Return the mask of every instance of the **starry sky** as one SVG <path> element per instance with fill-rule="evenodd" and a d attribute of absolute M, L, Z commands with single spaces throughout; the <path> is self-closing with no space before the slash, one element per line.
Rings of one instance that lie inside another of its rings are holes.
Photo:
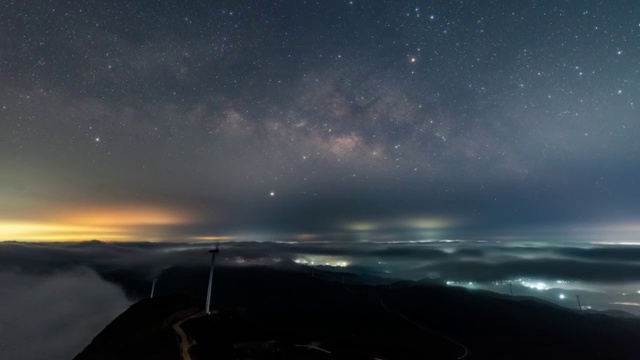
<path fill-rule="evenodd" d="M 0 11 L 0 240 L 130 240 L 187 241 L 220 239 L 373 241 L 437 239 L 461 239 L 635 242 L 640 232 L 640 4 L 636 0 L 602 1 L 142 1 L 1 1 Z"/>

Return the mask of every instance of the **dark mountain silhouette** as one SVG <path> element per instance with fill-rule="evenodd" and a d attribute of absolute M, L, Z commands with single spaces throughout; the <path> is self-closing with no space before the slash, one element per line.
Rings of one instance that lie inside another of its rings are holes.
<path fill-rule="evenodd" d="M 111 323 L 76 359 L 290 359 L 417 359 L 639 359 L 640 321 L 636 318 L 615 317 L 600 313 L 574 311 L 536 300 L 508 297 L 491 293 L 434 285 L 422 282 L 404 282 L 381 284 L 382 280 L 318 271 L 314 273 L 267 268 L 217 268 L 214 283 L 214 315 L 205 315 L 202 311 L 206 289 L 207 268 L 173 268 L 164 272 L 157 282 L 156 298 L 140 301 Z M 169 295 L 178 292 L 185 295 Z"/>

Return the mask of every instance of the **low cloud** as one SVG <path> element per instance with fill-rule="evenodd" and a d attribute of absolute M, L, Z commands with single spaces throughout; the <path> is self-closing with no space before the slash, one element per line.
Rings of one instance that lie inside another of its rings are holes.
<path fill-rule="evenodd" d="M 119 287 L 104 280 L 92 270 L 82 268 L 60 272 L 33 274 L 17 271 L 0 271 L 0 352 L 6 359 L 39 360 L 62 359 L 71 359 L 85 347 L 109 323 L 132 303 Z"/>
<path fill-rule="evenodd" d="M 638 249 L 630 247 L 595 246 L 590 248 L 565 246 L 561 247 L 533 247 L 482 242 L 437 241 L 420 243 L 393 240 L 389 242 L 319 241 L 223 242 L 220 263 L 224 265 L 264 265 L 289 263 L 301 257 L 310 256 L 342 257 L 351 264 L 366 268 L 377 274 L 381 263 L 386 263 L 385 269 L 390 276 L 418 279 L 437 274 L 443 278 L 483 280 L 503 279 L 510 277 L 537 277 L 617 283 L 640 280 L 640 259 Z M 69 271 L 80 263 L 102 275 L 119 270 L 133 271 L 142 279 L 149 281 L 156 277 L 165 269 L 175 266 L 208 266 L 209 257 L 206 251 L 213 243 L 111 243 L 89 242 L 85 243 L 34 244 L 14 243 L 0 244 L 0 273 L 10 271 L 35 274 L 46 274 L 55 271 Z"/>
<path fill-rule="evenodd" d="M 0 243 L 0 352 L 9 357 L 29 360 L 71 358 L 133 301 L 125 296 L 146 296 L 152 280 L 160 276 L 164 270 L 176 266 L 207 267 L 211 258 L 207 251 L 214 244 L 210 242 L 186 243 L 107 243 L 97 242 L 75 243 L 15 243 Z M 637 284 L 640 280 L 640 258 L 635 247 L 590 246 L 566 244 L 538 244 L 510 243 L 483 241 L 429 240 L 421 241 L 358 241 L 294 240 L 290 238 L 286 241 L 252 242 L 222 242 L 218 263 L 223 266 L 271 265 L 290 266 L 295 262 L 337 266 L 349 272 L 398 278 L 488 282 L 504 279 L 530 278 L 548 281 L 565 280 L 570 283 L 558 285 L 567 297 L 577 288 L 593 292 L 584 295 L 591 305 L 610 309 L 617 302 L 637 302 Z M 540 292 L 525 288 L 516 290 L 523 295 L 527 291 L 551 301 L 559 299 L 557 291 Z M 78 269 L 77 264 L 83 264 L 86 268 Z M 107 280 L 120 284 L 122 289 Z M 630 294 L 617 296 L 625 291 Z"/>
<path fill-rule="evenodd" d="M 539 259 L 523 259 L 492 263 L 476 261 L 454 261 L 444 264 L 447 266 L 426 266 L 425 270 L 437 270 L 447 278 L 481 281 L 503 280 L 523 277 L 530 277 L 548 279 L 565 279 L 592 282 L 598 282 L 617 283 L 637 281 L 640 279 L 640 264 L 634 263 L 602 261 L 598 262 L 569 259 L 552 259 L 543 258 Z"/>

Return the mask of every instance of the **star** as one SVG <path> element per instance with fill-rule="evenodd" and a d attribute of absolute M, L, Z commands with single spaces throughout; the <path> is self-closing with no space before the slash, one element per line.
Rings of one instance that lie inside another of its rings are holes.
<path fill-rule="evenodd" d="M 272 190 L 269 194 L 269 196 L 274 197 L 275 196 L 275 192 L 273 191 Z"/>

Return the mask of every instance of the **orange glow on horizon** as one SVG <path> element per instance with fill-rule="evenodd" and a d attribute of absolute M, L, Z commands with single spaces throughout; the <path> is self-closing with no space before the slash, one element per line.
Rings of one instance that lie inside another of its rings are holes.
<path fill-rule="evenodd" d="M 0 219 L 0 241 L 83 241 L 95 239 L 109 241 L 155 240 L 161 240 L 167 238 L 167 227 L 181 225 L 195 224 L 201 221 L 201 217 L 192 212 L 166 208 L 146 206 L 125 205 L 123 206 L 76 208 L 70 210 L 57 212 L 53 211 L 56 215 L 42 219 Z"/>
<path fill-rule="evenodd" d="M 99 227 L 83 226 L 64 224 L 29 222 L 10 222 L 4 221 L 0 223 L 0 240 L 33 241 L 72 241 L 89 240 L 103 238 L 110 240 L 128 240 L 127 235 L 120 229 L 109 227 Z"/>
<path fill-rule="evenodd" d="M 238 238 L 234 236 L 193 236 L 195 237 L 191 237 L 188 239 L 203 241 L 219 241 L 234 240 Z"/>
<path fill-rule="evenodd" d="M 200 219 L 194 214 L 183 211 L 179 211 L 159 208 L 143 207 L 131 207 L 128 206 L 120 208 L 92 209 L 83 209 L 70 212 L 60 217 L 59 221 L 72 224 L 95 226 L 134 226 L 157 225 L 171 225 L 188 224 L 196 222 Z"/>

